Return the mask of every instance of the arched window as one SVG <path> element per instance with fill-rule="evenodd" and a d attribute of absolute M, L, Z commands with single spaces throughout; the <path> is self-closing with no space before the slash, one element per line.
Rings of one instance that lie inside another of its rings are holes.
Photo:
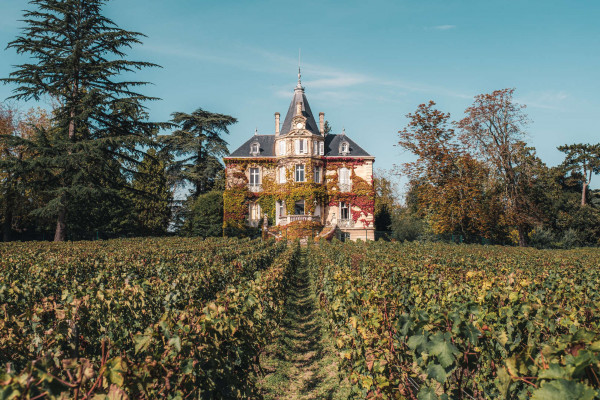
<path fill-rule="evenodd" d="M 349 154 L 350 150 L 349 149 L 349 143 L 345 141 L 343 141 L 340 145 L 339 152 L 340 150 L 340 154 L 345 155 Z"/>
<path fill-rule="evenodd" d="M 258 155 L 260 152 L 260 146 L 258 142 L 253 142 L 251 145 L 250 153 L 253 155 Z"/>

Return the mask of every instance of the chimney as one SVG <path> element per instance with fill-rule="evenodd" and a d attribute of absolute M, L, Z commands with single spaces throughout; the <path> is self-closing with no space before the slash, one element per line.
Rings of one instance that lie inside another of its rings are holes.
<path fill-rule="evenodd" d="M 275 135 L 278 136 L 279 136 L 280 132 L 280 114 L 281 113 L 277 112 L 275 114 Z"/>
<path fill-rule="evenodd" d="M 324 135 L 324 112 L 320 112 L 319 115 L 319 121 L 320 131 L 321 135 Z"/>
<path fill-rule="evenodd" d="M 300 101 L 296 103 L 296 115 L 302 115 L 302 101 L 301 103 Z"/>

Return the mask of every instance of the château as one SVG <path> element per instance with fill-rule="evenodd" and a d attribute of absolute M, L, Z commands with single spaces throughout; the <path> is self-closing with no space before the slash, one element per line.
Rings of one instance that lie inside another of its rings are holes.
<path fill-rule="evenodd" d="M 326 132 L 325 114 L 320 112 L 317 124 L 307 99 L 299 71 L 298 79 L 288 111 L 281 124 L 279 113 L 275 113 L 274 133 L 269 135 L 255 134 L 223 160 L 226 166 L 226 188 L 224 194 L 224 229 L 229 230 L 250 227 L 268 227 L 269 233 L 279 238 L 314 237 L 337 238 L 341 240 L 374 240 L 374 209 L 373 164 L 375 159 L 355 142 L 343 131 L 337 135 Z"/>

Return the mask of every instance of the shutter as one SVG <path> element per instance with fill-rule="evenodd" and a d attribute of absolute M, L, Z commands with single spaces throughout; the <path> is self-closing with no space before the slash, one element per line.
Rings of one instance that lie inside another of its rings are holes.
<path fill-rule="evenodd" d="M 347 184 L 349 181 L 349 174 L 347 173 L 350 171 L 346 168 L 342 168 L 340 171 L 340 182 L 344 184 Z"/>
<path fill-rule="evenodd" d="M 299 139 L 295 139 L 295 154 L 300 154 L 300 144 Z"/>
<path fill-rule="evenodd" d="M 322 141 L 319 145 L 320 149 L 320 155 L 324 155 L 324 144 Z"/>
<path fill-rule="evenodd" d="M 318 154 L 318 143 L 319 142 L 315 141 L 313 143 L 313 154 L 316 155 Z"/>
<path fill-rule="evenodd" d="M 308 153 L 308 139 L 303 139 L 304 142 L 303 153 L 306 154 Z"/>

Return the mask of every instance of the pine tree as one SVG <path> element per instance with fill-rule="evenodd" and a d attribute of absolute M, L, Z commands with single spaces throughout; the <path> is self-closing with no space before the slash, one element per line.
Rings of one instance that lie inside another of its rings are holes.
<path fill-rule="evenodd" d="M 564 170 L 582 174 L 581 175 L 582 184 L 581 205 L 584 206 L 587 204 L 587 200 L 586 196 L 588 187 L 592 179 L 592 175 L 600 173 L 600 144 L 577 144 L 559 146 L 558 150 L 566 154 L 563 166 Z"/>
<path fill-rule="evenodd" d="M 178 128 L 170 135 L 161 137 L 164 145 L 164 150 L 174 155 L 176 159 L 171 165 L 170 172 L 176 181 L 191 183 L 193 187 L 193 199 L 213 189 L 223 168 L 220 158 L 228 155 L 227 142 L 220 136 L 224 133 L 229 134 L 228 126 L 237 122 L 236 118 L 227 115 L 209 112 L 199 108 L 191 114 L 180 112 L 173 112 L 171 123 Z"/>
<path fill-rule="evenodd" d="M 139 165 L 132 185 L 136 192 L 133 196 L 134 212 L 134 216 L 137 221 L 137 231 L 143 235 L 163 235 L 167 230 L 170 219 L 170 204 L 172 196 L 167 180 L 166 173 L 165 162 L 157 157 L 157 152 L 153 149 L 149 149 L 145 157 Z"/>
<path fill-rule="evenodd" d="M 107 0 L 33 0 L 29 2 L 36 9 L 25 12 L 25 25 L 22 34 L 7 46 L 30 57 L 33 62 L 17 66 L 4 82 L 17 85 L 12 98 L 19 100 L 39 100 L 44 95 L 57 101 L 53 120 L 54 132 L 39 130 L 42 145 L 38 145 L 36 163 L 52 173 L 50 196 L 51 200 L 43 207 L 37 210 L 38 215 L 56 217 L 55 241 L 65 241 L 68 220 L 73 204 L 94 198 L 101 199 L 118 191 L 120 179 L 111 179 L 116 174 L 132 171 L 140 152 L 138 144 L 148 143 L 157 125 L 147 121 L 142 101 L 154 99 L 135 92 L 135 88 L 147 83 L 134 81 L 118 80 L 119 75 L 157 65 L 151 63 L 125 60 L 124 49 L 140 43 L 141 34 L 120 29 L 100 12 Z"/>

